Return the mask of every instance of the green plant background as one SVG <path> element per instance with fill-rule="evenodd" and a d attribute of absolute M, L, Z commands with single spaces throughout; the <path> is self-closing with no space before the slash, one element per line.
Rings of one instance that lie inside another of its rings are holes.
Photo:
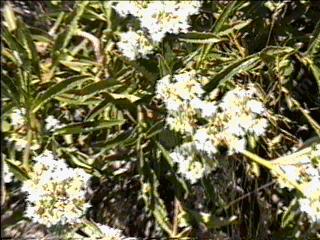
<path fill-rule="evenodd" d="M 316 239 L 315 231 L 294 207 L 286 208 L 294 197 L 294 193 L 278 188 L 268 169 L 249 160 L 248 156 L 239 156 L 223 159 L 220 167 L 193 186 L 178 175 L 168 153 L 182 141 L 177 134 L 165 128 L 164 120 L 165 110 L 159 101 L 154 98 L 155 85 L 158 79 L 185 67 L 195 69 L 209 77 L 210 81 L 204 88 L 208 93 L 218 87 L 225 90 L 232 88 L 234 82 L 256 82 L 264 93 L 264 102 L 275 115 L 267 137 L 253 144 L 257 146 L 254 153 L 264 159 L 271 160 L 283 156 L 292 146 L 306 147 L 319 142 L 320 130 L 319 122 L 320 118 L 320 4 L 316 1 L 204 1 L 200 14 L 191 18 L 192 32 L 185 34 L 167 36 L 149 60 L 128 61 L 116 48 L 115 43 L 119 38 L 118 33 L 127 30 L 128 23 L 135 24 L 133 19 L 120 17 L 103 1 L 44 1 L 32 2 L 15 1 L 10 4 L 2 2 L 1 48 L 2 152 L 8 160 L 16 160 L 22 164 L 11 163 L 10 168 L 20 180 L 5 186 L 6 195 L 2 203 L 3 216 L 2 221 L 2 234 L 18 229 L 15 234 L 21 238 L 30 230 L 34 235 L 39 227 L 25 221 L 23 195 L 18 190 L 30 167 L 32 156 L 47 148 L 64 158 L 71 166 L 83 168 L 93 176 L 89 195 L 90 203 L 94 206 L 87 212 L 87 218 L 123 229 L 126 236 L 147 237 L 193 237 L 201 239 L 292 239 Z M 18 132 L 29 141 L 29 146 L 21 153 L 5 140 L 14 131 L 7 117 L 13 108 L 25 108 L 27 125 Z M 53 115 L 64 123 L 65 127 L 49 134 L 44 129 L 44 120 L 47 115 Z M 41 146 L 38 150 L 31 150 L 30 145 L 34 142 Z M 75 111 L 81 111 L 80 117 L 74 118 Z"/>

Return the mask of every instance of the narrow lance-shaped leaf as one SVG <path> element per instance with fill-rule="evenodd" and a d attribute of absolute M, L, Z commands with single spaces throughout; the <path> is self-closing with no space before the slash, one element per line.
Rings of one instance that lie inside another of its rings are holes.
<path fill-rule="evenodd" d="M 250 56 L 234 62 L 228 66 L 218 73 L 212 78 L 210 80 L 204 87 L 204 88 L 207 92 L 208 93 L 214 89 L 214 88 L 230 79 L 241 71 L 246 71 L 250 69 L 256 65 L 259 58 L 258 56 L 254 55 L 250 55 Z"/>
<path fill-rule="evenodd" d="M 220 228 L 231 224 L 235 224 L 238 217 L 234 216 L 224 218 L 215 216 L 211 214 L 201 212 L 199 213 L 196 211 L 189 209 L 185 208 L 186 212 L 189 216 L 194 221 L 198 223 L 201 222 L 206 225 L 207 228 L 210 229 Z"/>
<path fill-rule="evenodd" d="M 35 112 L 45 103 L 51 99 L 55 97 L 64 93 L 80 83 L 87 80 L 92 78 L 92 77 L 88 75 L 83 75 L 85 76 L 77 76 L 69 78 L 58 83 L 54 85 L 48 89 L 43 93 L 37 96 L 35 103 L 33 107 L 33 112 Z"/>
<path fill-rule="evenodd" d="M 2 28 L 2 37 L 5 43 L 9 46 L 10 50 L 15 51 L 18 53 L 18 57 L 15 56 L 16 59 L 19 64 L 19 67 L 21 67 L 29 71 L 30 71 L 31 63 L 29 57 L 28 59 L 28 54 L 27 52 L 21 44 L 17 41 L 16 37 L 11 34 L 6 28 Z"/>
<path fill-rule="evenodd" d="M 27 49 L 29 54 L 29 59 L 31 60 L 32 66 L 32 70 L 40 79 L 40 73 L 39 58 L 38 53 L 36 49 L 35 45 L 33 41 L 32 36 L 29 30 L 22 20 L 20 19 L 19 18 L 17 22 L 18 24 L 17 34 L 21 41 L 23 42 L 25 49 Z"/>
<path fill-rule="evenodd" d="M 16 22 L 16 18 L 13 10 L 11 4 L 7 2 L 3 8 L 3 14 L 5 22 L 6 25 L 9 31 L 11 32 L 15 30 L 16 30 L 17 26 Z"/>
<path fill-rule="evenodd" d="M 8 159 L 4 161 L 7 163 L 9 168 L 19 180 L 24 181 L 28 179 L 29 179 L 28 173 L 27 173 L 25 169 L 24 169 L 20 166 L 16 164 L 12 161 Z"/>
<path fill-rule="evenodd" d="M 120 125 L 124 124 L 125 120 L 121 120 L 115 119 L 117 120 L 111 120 L 91 121 L 79 123 L 76 123 L 70 124 L 64 127 L 62 127 L 58 129 L 54 132 L 54 135 L 58 135 L 73 134 L 85 133 L 99 130 L 116 126 L 120 126 Z"/>
<path fill-rule="evenodd" d="M 114 80 L 100 80 L 100 81 L 92 83 L 79 90 L 74 91 L 77 95 L 84 96 L 89 96 L 94 95 L 103 91 L 118 84 L 119 84 L 119 82 Z"/>
<path fill-rule="evenodd" d="M 171 168 L 172 172 L 175 173 L 174 169 L 173 171 L 174 165 L 174 163 L 171 157 L 169 152 L 157 141 L 155 141 L 156 144 L 159 149 L 163 155 L 165 159 Z M 184 191 L 184 193 L 188 194 L 189 192 L 186 182 L 182 179 L 180 179 L 175 175 L 177 174 L 173 174 L 173 182 L 177 187 L 178 188 L 182 191 Z"/>
<path fill-rule="evenodd" d="M 213 28 L 213 30 L 212 32 L 216 34 L 219 33 L 223 26 L 227 20 L 228 18 L 236 8 L 238 3 L 237 1 L 231 1 L 228 6 L 224 9 L 222 13 L 217 20 Z"/>
<path fill-rule="evenodd" d="M 96 106 L 92 109 L 86 119 L 89 120 L 91 120 L 104 110 L 109 103 L 110 105 L 109 99 L 105 99 L 102 101 Z"/>
<path fill-rule="evenodd" d="M 320 94 L 320 70 L 319 66 L 318 66 L 312 62 L 311 61 L 309 65 L 312 72 L 316 80 L 318 86 L 318 90 Z"/>
<path fill-rule="evenodd" d="M 316 25 L 314 30 L 312 34 L 312 38 L 310 42 L 309 46 L 306 52 L 307 55 L 314 55 L 318 49 L 319 52 L 320 50 L 320 20 L 319 20 Z"/>
<path fill-rule="evenodd" d="M 78 22 L 80 19 L 85 9 L 89 2 L 90 1 L 81 1 L 83 2 L 78 2 L 78 6 L 77 7 L 71 15 L 72 20 L 69 26 L 70 27 L 58 35 L 54 44 L 52 53 L 54 54 L 52 56 L 53 60 L 53 66 L 56 66 L 60 57 L 61 53 L 62 50 L 66 48 L 72 38 L 72 37 L 74 33 L 78 28 Z"/>
<path fill-rule="evenodd" d="M 3 74 L 1 77 L 2 77 L 1 82 L 1 87 L 6 88 L 9 93 L 10 93 L 11 99 L 13 101 L 19 101 L 20 97 L 20 93 L 13 79 L 8 76 Z"/>
<path fill-rule="evenodd" d="M 180 36 L 182 37 L 179 37 L 179 40 L 190 43 L 207 44 L 212 44 L 228 40 L 211 33 L 193 32 L 189 32 L 191 33 L 187 33 Z"/>
<path fill-rule="evenodd" d="M 291 54 L 293 54 L 296 50 L 290 47 L 272 46 L 271 46 L 264 48 L 259 54 L 259 55 L 262 59 L 269 58 L 275 58 L 277 56 L 281 56 Z"/>
<path fill-rule="evenodd" d="M 281 219 L 281 226 L 284 228 L 290 224 L 294 219 L 298 213 L 299 207 L 299 205 L 297 203 L 297 198 L 294 198 L 291 202 L 287 209 L 284 212 Z"/>
<path fill-rule="evenodd" d="M 234 25 L 227 29 L 219 32 L 218 35 L 220 37 L 225 36 L 233 32 L 238 31 L 243 28 L 249 25 L 249 24 L 253 21 L 249 19 L 249 20 L 244 21 L 240 21 L 240 22 L 234 24 Z"/>

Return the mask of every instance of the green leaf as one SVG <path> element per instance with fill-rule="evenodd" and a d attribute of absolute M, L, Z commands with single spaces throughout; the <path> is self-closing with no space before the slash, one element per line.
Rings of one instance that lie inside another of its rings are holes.
<path fill-rule="evenodd" d="M 3 8 L 3 14 L 5 22 L 6 25 L 9 31 L 10 32 L 11 32 L 17 29 L 16 18 L 10 2 L 7 2 Z"/>
<path fill-rule="evenodd" d="M 29 59 L 31 60 L 32 66 L 32 72 L 34 72 L 40 79 L 40 73 L 39 58 L 38 53 L 37 51 L 30 32 L 26 25 L 24 24 L 22 20 L 18 19 L 17 24 L 18 22 L 17 36 L 23 43 L 24 47 L 28 52 Z"/>
<path fill-rule="evenodd" d="M 116 126 L 120 126 L 120 125 L 124 124 L 125 120 L 120 120 L 116 119 L 118 120 L 107 120 L 95 121 L 91 121 L 79 123 L 74 123 L 58 129 L 54 132 L 54 135 L 58 135 L 73 134 L 85 133 L 99 130 Z"/>
<path fill-rule="evenodd" d="M 114 93 L 109 93 L 109 95 L 113 97 L 113 98 L 117 100 L 120 99 L 126 99 L 130 101 L 132 103 L 136 102 L 136 101 L 140 100 L 140 97 L 136 96 L 132 94 L 124 94 L 126 93 L 122 94 Z"/>
<path fill-rule="evenodd" d="M 211 33 L 199 32 L 189 32 L 191 33 L 187 33 L 180 36 L 182 37 L 179 37 L 179 40 L 190 43 L 209 44 L 219 43 L 220 42 L 228 40 Z"/>
<path fill-rule="evenodd" d="M 20 93 L 18 89 L 17 88 L 16 84 L 14 80 L 8 76 L 4 74 L 0 77 L 2 77 L 1 82 L 1 87 L 5 89 L 8 93 L 10 97 L 11 100 L 17 103 L 19 103 L 20 95 Z"/>
<path fill-rule="evenodd" d="M 171 167 L 175 166 L 174 165 L 174 163 L 171 157 L 170 158 L 170 153 L 157 141 L 155 141 L 156 144 L 166 160 Z"/>
<path fill-rule="evenodd" d="M 3 28 L 2 31 L 2 36 L 5 43 L 9 46 L 10 50 L 15 51 L 18 53 L 18 57 L 21 59 L 19 59 L 15 56 L 16 59 L 19 64 L 18 66 L 21 67 L 26 70 L 30 71 L 31 67 L 31 63 L 27 52 L 21 44 L 17 41 L 16 37 L 11 34 L 6 28 Z"/>
<path fill-rule="evenodd" d="M 15 163 L 14 161 L 8 159 L 4 161 L 8 164 L 8 166 L 9 168 L 19 180 L 24 181 L 29 179 L 29 177 L 27 171 L 20 166 Z"/>
<path fill-rule="evenodd" d="M 312 34 L 312 38 L 309 44 L 309 46 L 306 52 L 306 55 L 310 55 L 311 56 L 315 54 L 316 52 L 320 50 L 320 20 L 319 20 L 316 25 L 314 30 Z"/>
<path fill-rule="evenodd" d="M 159 121 L 154 124 L 147 130 L 145 134 L 147 136 L 144 138 L 148 139 L 151 138 L 155 136 L 162 131 L 163 131 L 164 125 L 162 121 Z M 158 143 L 156 144 L 161 144 L 159 143 Z"/>
<path fill-rule="evenodd" d="M 136 116 L 137 112 L 137 108 L 135 104 L 134 104 L 127 98 L 120 98 L 116 99 L 114 94 L 111 94 L 106 92 L 104 93 L 103 94 L 104 98 L 114 105 L 117 109 L 122 110 L 128 110 L 131 114 L 132 116 Z"/>
<path fill-rule="evenodd" d="M 2 105 L 2 110 L 1 115 L 2 113 L 2 117 L 3 119 L 5 115 L 6 116 L 9 112 L 10 113 L 13 108 L 17 106 L 18 106 L 18 105 L 11 102 L 7 103 Z"/>
<path fill-rule="evenodd" d="M 78 28 L 78 23 L 85 9 L 89 2 L 90 1 L 81 1 L 83 2 L 78 2 L 77 5 L 76 9 L 71 13 L 70 17 L 71 21 L 68 25 L 69 27 L 61 33 L 57 37 L 53 47 L 52 55 L 53 63 L 54 67 L 58 62 L 63 51 L 68 45 L 69 44 L 74 33 Z"/>
<path fill-rule="evenodd" d="M 87 80 L 92 78 L 92 76 L 86 75 L 82 75 L 84 76 L 79 76 L 71 77 L 54 85 L 48 89 L 43 93 L 42 94 L 37 96 L 35 103 L 33 107 L 33 112 L 35 112 L 44 104 L 51 99 L 55 97 L 64 93 L 80 83 Z"/>
<path fill-rule="evenodd" d="M 148 208 L 152 213 L 157 222 L 163 230 L 164 230 L 171 236 L 172 230 L 171 232 L 172 226 L 168 217 L 169 215 L 166 209 L 166 207 L 157 190 L 159 183 L 153 170 L 149 166 L 145 168 L 146 174 L 146 179 L 143 184 L 143 187 L 142 192 L 145 203 Z"/>
<path fill-rule="evenodd" d="M 319 66 L 318 66 L 311 61 L 309 61 L 309 66 L 316 80 L 318 86 L 318 90 L 320 94 L 320 70 Z"/>
<path fill-rule="evenodd" d="M 172 171 L 172 178 L 169 178 L 175 186 L 175 189 L 180 191 L 181 195 L 186 194 L 190 193 L 189 192 L 186 182 L 178 177 L 177 177 L 175 169 L 174 171 L 174 166 L 175 164 L 170 156 L 170 154 L 158 141 L 154 141 L 162 154 L 170 167 L 171 173 Z"/>
<path fill-rule="evenodd" d="M 169 74 L 171 74 L 171 69 L 168 64 L 165 58 L 161 55 L 159 55 L 159 63 L 160 77 L 163 77 Z"/>
<path fill-rule="evenodd" d="M 71 69 L 72 70 L 80 73 L 89 68 L 93 68 L 93 67 L 98 64 L 95 62 L 90 62 L 76 61 L 78 62 L 65 60 L 60 60 L 60 63 L 65 66 Z"/>
<path fill-rule="evenodd" d="M 87 120 L 93 120 L 93 118 L 95 118 L 98 114 L 102 112 L 110 102 L 109 103 L 109 99 L 104 99 L 106 100 L 101 101 L 97 106 L 92 109 L 86 119 Z"/>
<path fill-rule="evenodd" d="M 91 165 L 86 162 L 80 154 L 78 154 L 72 150 L 66 149 L 62 149 L 63 151 L 64 152 L 69 155 L 69 156 L 74 164 L 79 167 L 89 170 L 91 170 L 94 168 Z"/>
<path fill-rule="evenodd" d="M 293 222 L 295 217 L 296 217 L 299 210 L 299 206 L 297 202 L 297 198 L 294 198 L 290 203 L 290 204 L 283 214 L 281 220 L 281 227 L 284 228 L 288 226 L 289 224 Z"/>
<path fill-rule="evenodd" d="M 201 222 L 202 223 L 209 229 L 216 229 L 236 223 L 237 218 L 236 216 L 226 217 L 218 217 L 211 214 L 206 213 L 202 212 L 199 213 L 196 211 L 185 208 L 184 209 L 192 220 L 197 223 Z"/>
<path fill-rule="evenodd" d="M 232 77 L 242 71 L 247 71 L 254 67 L 257 64 L 259 57 L 255 55 L 251 55 L 247 57 L 240 60 L 235 61 L 211 78 L 208 83 L 204 86 L 204 88 L 207 92 L 208 93 L 218 86 L 218 85 L 222 84 L 227 81 L 232 79 Z"/>
<path fill-rule="evenodd" d="M 271 46 L 270 46 L 265 48 L 259 53 L 259 54 L 262 59 L 274 58 L 278 56 L 281 56 L 289 54 L 293 54 L 296 50 L 290 47 Z"/>
<path fill-rule="evenodd" d="M 231 27 L 225 30 L 221 31 L 218 33 L 218 37 L 226 36 L 227 35 L 231 33 L 236 32 L 245 27 L 249 25 L 252 21 L 250 18 L 249 20 L 243 21 L 238 22 L 233 24 L 232 26 L 231 24 Z"/>
<path fill-rule="evenodd" d="M 237 1 L 231 1 L 226 7 L 215 23 L 214 27 L 212 32 L 216 34 L 220 32 L 223 27 L 224 23 L 225 25 L 229 17 L 236 9 L 239 6 Z"/>
<path fill-rule="evenodd" d="M 101 80 L 97 82 L 92 83 L 79 90 L 77 94 L 81 96 L 91 95 L 99 93 L 105 90 L 118 84 L 120 83 L 118 81 L 107 79 L 109 80 Z"/>

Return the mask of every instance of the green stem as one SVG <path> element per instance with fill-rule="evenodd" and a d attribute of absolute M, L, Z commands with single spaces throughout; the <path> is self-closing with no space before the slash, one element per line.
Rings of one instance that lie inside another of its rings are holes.
<path fill-rule="evenodd" d="M 251 160 L 267 168 L 272 171 L 277 175 L 282 178 L 283 178 L 287 181 L 299 191 L 304 195 L 303 188 L 295 181 L 293 181 L 286 176 L 279 168 L 280 167 L 276 166 L 272 163 L 271 162 L 264 159 L 255 154 L 252 153 L 244 149 L 243 154 Z"/>
<path fill-rule="evenodd" d="M 304 159 L 307 154 L 311 154 L 314 148 L 318 149 L 319 148 L 320 150 L 320 144 L 318 144 L 313 147 L 308 147 L 299 151 L 294 153 L 287 156 L 280 157 L 276 159 L 271 161 L 271 163 L 279 165 L 281 165 L 296 164 L 301 163 L 301 160 Z"/>
<path fill-rule="evenodd" d="M 23 156 L 23 164 L 26 169 L 29 169 L 29 163 L 30 149 L 32 141 L 32 132 L 31 128 L 28 129 L 27 138 L 27 145 L 24 151 Z"/>

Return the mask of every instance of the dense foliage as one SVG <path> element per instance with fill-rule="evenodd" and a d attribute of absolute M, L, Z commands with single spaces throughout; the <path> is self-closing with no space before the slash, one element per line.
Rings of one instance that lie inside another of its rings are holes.
<path fill-rule="evenodd" d="M 28 1 L 1 1 L 2 24 L 1 28 L 2 174 L 1 210 L 2 237 L 49 239 L 124 239 L 130 237 L 152 238 L 169 237 L 181 239 L 195 238 L 202 239 L 316 239 L 320 237 L 320 6 L 317 1 L 294 1 Z"/>

